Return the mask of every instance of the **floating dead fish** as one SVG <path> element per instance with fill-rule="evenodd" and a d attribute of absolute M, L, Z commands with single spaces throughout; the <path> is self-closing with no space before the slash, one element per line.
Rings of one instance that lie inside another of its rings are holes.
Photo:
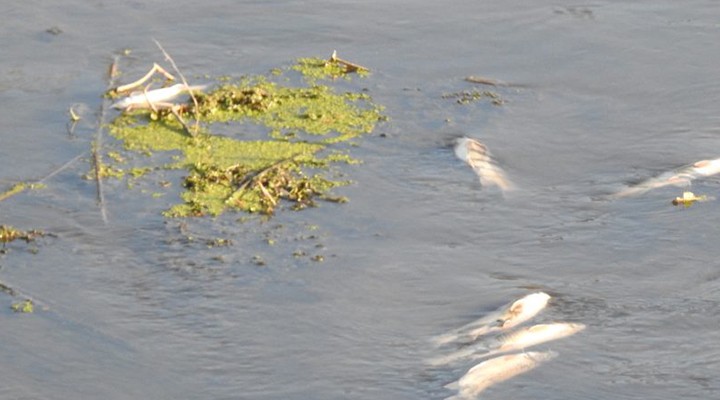
<path fill-rule="evenodd" d="M 645 181 L 637 185 L 629 187 L 615 194 L 614 197 L 625 197 L 639 195 L 651 190 L 671 185 L 680 186 L 689 186 L 693 180 L 700 178 L 712 176 L 720 173 L 720 158 L 711 160 L 702 160 L 688 166 L 672 171 L 664 173 L 656 177 Z"/>
<path fill-rule="evenodd" d="M 471 166 L 479 178 L 482 186 L 498 186 L 501 190 L 506 191 L 512 190 L 514 186 L 506 176 L 505 172 L 500 168 L 485 145 L 476 139 L 463 137 L 456 140 L 454 151 L 457 157 Z"/>
<path fill-rule="evenodd" d="M 570 336 L 585 329 L 585 325 L 580 323 L 552 323 L 550 324 L 540 324 L 521 329 L 509 335 L 502 337 L 496 345 L 492 346 L 483 343 L 466 347 L 448 355 L 429 360 L 428 364 L 435 366 L 449 364 L 461 360 L 470 358 L 474 359 L 490 357 L 495 355 L 512 351 L 522 350 L 546 342 L 556 340 Z"/>
<path fill-rule="evenodd" d="M 168 102 L 176 98 L 181 95 L 189 92 L 189 90 L 196 91 L 203 91 L 208 86 L 204 85 L 187 86 L 183 84 L 176 84 L 165 88 L 156 89 L 143 92 L 135 92 L 113 104 L 112 107 L 117 109 L 142 108 L 150 108 L 154 105 Z"/>
<path fill-rule="evenodd" d="M 433 341 L 437 346 L 453 342 L 470 343 L 474 341 L 481 336 L 493 333 L 497 333 L 514 327 L 523 323 L 536 315 L 545 308 L 551 296 L 543 292 L 537 292 L 526 296 L 480 319 L 470 323 L 460 328 L 443 335 L 436 337 Z"/>
<path fill-rule="evenodd" d="M 468 400 L 477 398 L 479 394 L 492 385 L 505 381 L 523 373 L 527 372 L 537 367 L 541 364 L 556 357 L 557 353 L 550 351 L 545 352 L 526 352 L 501 356 L 487 360 L 473 367 L 461 378 L 457 381 L 444 386 L 452 390 L 457 390 L 458 394 L 447 398 L 444 400 Z"/>

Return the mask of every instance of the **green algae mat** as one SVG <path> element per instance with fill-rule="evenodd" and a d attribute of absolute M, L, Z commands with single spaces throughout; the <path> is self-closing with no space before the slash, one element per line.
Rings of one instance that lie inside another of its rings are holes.
<path fill-rule="evenodd" d="M 281 208 L 300 209 L 315 205 L 318 200 L 343 202 L 348 199 L 332 195 L 331 189 L 349 183 L 331 169 L 337 163 L 358 163 L 348 153 L 341 150 L 340 144 L 372 132 L 379 122 L 385 120 L 381 108 L 355 82 L 369 74 L 368 69 L 340 59 L 334 54 L 330 59 L 301 58 L 293 65 L 274 69 L 265 76 L 214 79 L 205 89 L 191 92 L 193 97 L 181 103 L 155 105 L 149 102 L 143 107 L 124 109 L 106 125 L 108 132 L 123 144 L 125 155 L 113 150 L 96 157 L 95 179 L 126 179 L 136 181 L 159 169 L 183 169 L 186 173 L 181 183 L 183 190 L 179 200 L 163 213 L 168 217 L 216 216 L 228 211 L 270 214 Z M 159 165 L 153 164 L 156 153 L 167 153 L 173 161 Z M 126 159 L 131 153 L 136 165 L 128 169 Z M 111 89 L 107 97 L 121 97 Z M 152 94 L 148 89 L 145 99 Z"/>

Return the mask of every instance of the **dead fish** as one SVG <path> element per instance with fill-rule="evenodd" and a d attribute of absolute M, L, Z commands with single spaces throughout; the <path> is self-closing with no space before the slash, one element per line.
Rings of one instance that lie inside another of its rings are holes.
<path fill-rule="evenodd" d="M 500 332 L 514 327 L 523 323 L 536 315 L 545 308 L 551 296 L 543 292 L 537 292 L 528 295 L 480 319 L 470 323 L 460 328 L 443 335 L 437 337 L 433 340 L 436 346 L 453 342 L 470 343 L 474 341 L 479 337 L 488 334 Z"/>
<path fill-rule="evenodd" d="M 196 91 L 203 91 L 208 86 L 204 85 L 187 86 L 183 84 L 176 84 L 165 88 L 156 89 L 143 92 L 132 92 L 129 96 L 122 99 L 113 104 L 112 107 L 117 109 L 138 108 L 150 108 L 152 104 L 164 103 L 174 99 L 181 95 L 189 92 L 189 90 Z"/>
<path fill-rule="evenodd" d="M 720 173 L 720 158 L 711 160 L 702 160 L 676 170 L 664 173 L 654 178 L 649 179 L 639 184 L 627 188 L 615 194 L 614 197 L 626 197 L 635 195 L 639 195 L 651 190 L 671 185 L 680 186 L 689 186 L 693 180 L 700 178 L 712 176 Z"/>
<path fill-rule="evenodd" d="M 499 342 L 494 346 L 489 346 L 485 344 L 472 345 L 445 356 L 429 360 L 428 363 L 434 366 L 449 364 L 467 358 L 476 359 L 490 357 L 495 355 L 512 351 L 522 350 L 546 342 L 556 340 L 570 336 L 585 329 L 585 325 L 580 323 L 552 323 L 550 324 L 540 324 L 521 329 L 516 332 L 501 338 Z"/>
<path fill-rule="evenodd" d="M 444 400 L 466 400 L 478 398 L 479 394 L 492 385 L 505 381 L 523 373 L 527 372 L 537 367 L 541 364 L 556 357 L 557 353 L 550 351 L 545 352 L 529 352 L 506 355 L 490 359 L 476 365 L 467 371 L 467 373 L 457 381 L 444 386 L 452 390 L 457 390 L 458 394 L 447 398 Z"/>
<path fill-rule="evenodd" d="M 506 191 L 512 190 L 514 186 L 506 176 L 505 172 L 500 168 L 485 145 L 476 139 L 461 137 L 456 140 L 454 151 L 457 157 L 467 163 L 474 170 L 483 186 L 498 186 L 501 190 Z"/>

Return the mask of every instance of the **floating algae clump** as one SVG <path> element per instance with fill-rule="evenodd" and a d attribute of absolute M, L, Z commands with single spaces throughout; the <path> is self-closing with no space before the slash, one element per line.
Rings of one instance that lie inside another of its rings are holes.
<path fill-rule="evenodd" d="M 16 229 L 11 226 L 4 225 L 0 225 L 0 242 L 4 245 L 15 240 L 22 240 L 28 242 L 35 240 L 35 238 L 43 236 L 45 234 L 41 231 L 36 230 L 24 231 Z"/>
<path fill-rule="evenodd" d="M 20 302 L 12 303 L 11 308 L 14 312 L 19 313 L 33 313 L 34 311 L 34 304 L 32 300 L 28 299 L 25 300 Z"/>
<path fill-rule="evenodd" d="M 231 209 L 272 214 L 282 201 L 289 202 L 295 210 L 315 205 L 315 199 L 342 202 L 346 199 L 329 195 L 329 190 L 348 182 L 329 177 L 328 168 L 335 162 L 354 162 L 349 156 L 331 148 L 333 144 L 371 132 L 378 121 L 382 121 L 381 107 L 372 103 L 370 97 L 363 93 L 336 93 L 331 87 L 317 84 L 315 79 L 304 78 L 304 84 L 294 87 L 281 85 L 265 77 L 251 77 L 232 82 L 226 81 L 205 93 L 196 93 L 197 106 L 191 101 L 176 109 L 183 119 L 199 118 L 202 128 L 192 136 L 187 125 L 181 124 L 176 116 L 167 111 L 134 111 L 121 114 L 110 125 L 110 133 L 122 142 L 127 150 L 145 154 L 168 151 L 176 155 L 176 161 L 165 168 L 182 168 L 188 171 L 183 181 L 182 203 L 172 206 L 164 215 L 172 217 L 218 215 Z M 243 127 L 262 127 L 267 135 L 265 139 L 243 140 Z M 272 79 L 288 82 L 287 73 L 300 75 L 291 67 L 273 71 Z M 223 136 L 213 134 L 212 129 L 223 124 Z M 143 171 L 153 171 L 156 167 L 143 167 Z"/>
<path fill-rule="evenodd" d="M 301 58 L 297 60 L 297 64 L 291 68 L 301 73 L 310 82 L 314 82 L 321 79 L 334 79 L 342 77 L 346 79 L 350 79 L 349 73 L 355 72 L 360 76 L 365 76 L 370 72 L 367 68 L 339 59 L 333 54 L 329 60 L 318 58 Z"/>
<path fill-rule="evenodd" d="M 261 78 L 254 80 L 246 79 L 237 84 L 224 85 L 209 93 L 197 95 L 201 119 L 210 119 L 216 121 L 253 120 L 270 128 L 272 136 L 278 138 L 297 132 L 303 132 L 310 135 L 327 136 L 321 141 L 328 143 L 343 141 L 359 135 L 371 132 L 378 120 L 382 118 L 379 107 L 362 107 L 370 102 L 369 96 L 355 93 L 337 94 L 330 87 L 318 85 L 295 88 L 281 86 Z"/>

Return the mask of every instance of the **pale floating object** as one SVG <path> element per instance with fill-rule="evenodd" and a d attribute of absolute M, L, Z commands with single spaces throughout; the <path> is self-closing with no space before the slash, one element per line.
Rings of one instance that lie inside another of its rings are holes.
<path fill-rule="evenodd" d="M 143 92 L 135 92 L 113 104 L 112 107 L 117 109 L 140 108 L 150 108 L 154 105 L 168 102 L 190 91 L 203 91 L 208 86 L 204 85 L 187 86 L 184 84 L 176 84 L 165 88 L 156 89 Z"/>
<path fill-rule="evenodd" d="M 474 171 L 479 178 L 482 186 L 497 186 L 503 191 L 508 191 L 514 189 L 514 186 L 506 176 L 505 172 L 500 168 L 485 145 L 476 139 L 461 137 L 456 140 L 454 151 L 457 157 L 467 163 Z"/>
<path fill-rule="evenodd" d="M 476 359 L 490 357 L 498 354 L 525 349 L 536 345 L 570 336 L 585 329 L 586 325 L 579 323 L 566 323 L 562 323 L 540 324 L 518 330 L 518 331 L 502 338 L 496 346 L 489 347 L 485 344 L 472 345 L 445 356 L 429 360 L 428 364 L 438 366 L 448 364 L 465 359 Z"/>
<path fill-rule="evenodd" d="M 487 360 L 469 369 L 467 373 L 457 381 L 444 386 L 452 390 L 457 390 L 458 394 L 447 398 L 444 400 L 468 400 L 477 398 L 481 392 L 493 385 L 502 382 L 529 371 L 537 367 L 541 364 L 556 357 L 558 353 L 551 351 L 545 352 L 526 352 L 501 356 Z"/>
<path fill-rule="evenodd" d="M 487 334 L 496 333 L 512 328 L 519 325 L 533 317 L 545 308 L 551 296 L 543 292 L 537 292 L 528 295 L 486 316 L 448 333 L 434 338 L 433 342 L 438 346 L 452 342 L 471 343 L 479 337 Z"/>
<path fill-rule="evenodd" d="M 716 159 L 698 161 L 691 165 L 672 171 L 664 173 L 654 178 L 649 179 L 637 185 L 629 187 L 615 194 L 614 197 L 625 197 L 643 194 L 651 190 L 671 185 L 680 186 L 689 186 L 693 180 L 700 178 L 712 176 L 720 173 L 720 158 Z"/>
<path fill-rule="evenodd" d="M 709 201 L 711 198 L 705 195 L 696 196 L 693 192 L 685 191 L 682 197 L 676 197 L 672 202 L 673 205 L 683 205 L 687 208 L 696 202 Z"/>

